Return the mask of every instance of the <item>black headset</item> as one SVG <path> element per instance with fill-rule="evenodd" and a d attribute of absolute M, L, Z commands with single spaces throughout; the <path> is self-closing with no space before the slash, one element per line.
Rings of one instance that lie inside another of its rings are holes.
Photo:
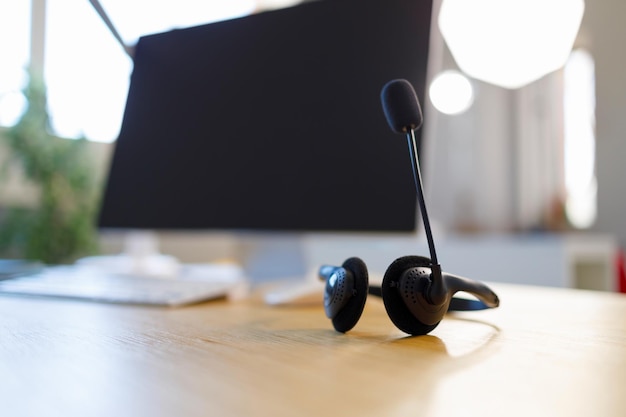
<path fill-rule="evenodd" d="M 319 277 L 326 281 L 324 296 L 325 313 L 337 331 L 345 333 L 354 327 L 362 314 L 368 293 L 382 298 L 388 315 L 394 324 L 403 332 L 413 335 L 425 335 L 435 329 L 448 311 L 465 311 L 499 307 L 499 297 L 483 283 L 459 276 L 443 272 L 437 258 L 423 195 L 421 176 L 414 131 L 421 126 L 423 119 L 420 105 L 412 85 L 405 79 L 397 79 L 389 82 L 382 88 L 381 97 L 384 112 L 391 129 L 396 133 L 406 134 L 408 141 L 417 194 L 431 257 L 407 256 L 396 259 L 388 268 L 384 275 L 381 287 L 370 287 L 367 267 L 359 257 L 348 258 L 340 267 L 324 265 L 319 269 Z M 452 297 L 458 291 L 467 292 L 479 299 L 475 300 Z"/>

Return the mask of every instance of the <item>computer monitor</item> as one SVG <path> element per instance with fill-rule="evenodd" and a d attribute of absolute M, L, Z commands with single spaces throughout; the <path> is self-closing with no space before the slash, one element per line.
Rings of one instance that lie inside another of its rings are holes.
<path fill-rule="evenodd" d="M 432 0 L 323 0 L 220 22 L 141 37 L 135 47 L 134 64 L 124 117 L 113 155 L 98 220 L 100 228 L 156 230 L 206 230 L 265 233 L 356 232 L 413 233 L 416 229 L 416 196 L 405 139 L 390 132 L 380 104 L 380 90 L 391 78 L 409 79 L 423 103 L 425 92 Z"/>

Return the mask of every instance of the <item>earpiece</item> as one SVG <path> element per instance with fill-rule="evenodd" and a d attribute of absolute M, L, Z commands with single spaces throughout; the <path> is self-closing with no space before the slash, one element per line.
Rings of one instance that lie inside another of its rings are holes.
<path fill-rule="evenodd" d="M 382 296 L 387 313 L 393 323 L 401 330 L 412 335 L 424 335 L 436 328 L 449 310 L 475 310 L 498 307 L 500 298 L 485 284 L 456 275 L 443 272 L 438 261 L 423 195 L 421 176 L 414 130 L 420 127 L 422 123 L 421 107 L 411 84 L 407 80 L 399 79 L 388 82 L 383 88 L 381 94 L 383 111 L 393 132 L 406 134 L 408 142 L 417 195 L 430 253 L 430 258 L 418 256 L 407 256 L 396 259 L 388 268 L 384 275 L 381 288 L 369 287 L 367 267 L 361 259 L 355 257 L 347 259 L 340 267 L 322 266 L 319 271 L 320 278 L 326 281 L 324 304 L 326 314 L 332 321 L 334 328 L 340 332 L 346 332 L 353 328 L 361 317 L 368 293 Z M 454 294 L 460 291 L 466 292 L 475 296 L 477 300 L 454 298 Z"/>
<path fill-rule="evenodd" d="M 397 259 L 390 265 L 384 275 L 381 287 L 368 286 L 368 272 L 365 264 L 360 258 L 354 257 L 348 259 L 340 267 L 325 265 L 319 268 L 319 277 L 326 282 L 324 294 L 324 308 L 327 317 L 331 319 L 335 330 L 344 333 L 352 329 L 361 317 L 368 294 L 382 297 L 387 314 L 396 327 L 406 333 L 413 335 L 425 335 L 435 329 L 448 311 L 470 311 L 497 307 L 499 303 L 498 296 L 485 284 L 452 274 L 442 273 L 446 293 L 442 303 L 433 303 L 427 296 L 433 280 L 432 262 L 429 258 L 418 256 L 406 256 Z M 452 297 L 459 290 L 475 296 L 477 300 Z"/>
<path fill-rule="evenodd" d="M 497 295 L 487 286 L 479 282 L 447 273 L 443 273 L 441 278 L 445 295 L 441 301 L 435 302 L 429 298 L 429 291 L 433 284 L 433 280 L 435 276 L 430 259 L 419 256 L 405 256 L 394 261 L 388 268 L 383 278 L 382 285 L 382 296 L 387 313 L 392 321 L 400 330 L 413 335 L 421 335 L 429 333 L 438 325 L 448 311 L 475 310 L 497 307 L 500 303 Z M 458 291 L 466 292 L 478 298 L 478 300 L 469 300 L 452 297 Z"/>
<path fill-rule="evenodd" d="M 333 327 L 338 331 L 345 333 L 354 327 L 360 318 L 363 311 L 367 296 L 368 290 L 368 272 L 365 264 L 361 259 L 354 257 L 345 261 L 341 267 L 322 266 L 319 273 L 321 278 L 325 280 L 326 284 L 324 294 L 324 307 L 326 316 L 332 320 Z"/>

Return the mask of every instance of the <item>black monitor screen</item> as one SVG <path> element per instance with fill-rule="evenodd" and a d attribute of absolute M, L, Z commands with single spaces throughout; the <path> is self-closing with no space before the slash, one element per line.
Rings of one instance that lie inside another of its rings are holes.
<path fill-rule="evenodd" d="M 141 37 L 136 46 L 133 71 L 123 121 L 112 159 L 99 220 L 99 227 L 139 229 L 205 229 L 299 231 L 415 231 L 416 219 L 416 197 L 406 139 L 391 132 L 385 120 L 380 101 L 381 88 L 390 79 L 405 78 L 412 83 L 422 103 L 424 98 L 432 0 L 324 0 L 236 19 Z"/>

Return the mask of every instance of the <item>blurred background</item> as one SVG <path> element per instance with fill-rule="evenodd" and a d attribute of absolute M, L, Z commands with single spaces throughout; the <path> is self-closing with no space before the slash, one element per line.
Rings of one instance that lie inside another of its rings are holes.
<path fill-rule="evenodd" d="M 537 1 L 435 0 L 431 36 L 428 100 L 423 104 L 425 116 L 422 165 L 428 206 L 444 269 L 483 280 L 623 291 L 623 251 L 626 244 L 626 165 L 621 161 L 626 155 L 626 84 L 625 75 L 626 3 L 618 0 L 572 1 Z M 0 159 L 0 245 L 3 257 L 37 258 L 48 263 L 70 262 L 84 255 L 116 253 L 124 250 L 125 232 L 101 232 L 92 225 L 123 113 L 132 62 L 88 0 L 18 0 L 0 4 Z M 141 35 L 211 22 L 294 5 L 299 1 L 235 0 L 224 2 L 102 0 L 103 5 L 126 45 L 132 46 Z M 354 254 L 364 257 L 375 273 L 382 272 L 393 258 L 410 253 L 428 253 L 420 231 L 415 237 L 306 235 L 302 239 L 308 266 L 339 261 Z M 174 232 L 158 232 L 159 250 L 186 262 L 212 262 L 232 259 L 250 261 L 248 242 L 226 232 Z M 527 44 L 534 53 L 540 47 L 549 46 L 562 33 L 564 49 L 525 56 Z M 505 30 L 521 35 L 521 39 L 507 39 Z M 529 69 L 527 74 L 513 74 L 512 69 Z M 472 33 L 478 28 L 488 28 L 487 33 Z M 509 80 L 501 74 L 519 76 Z"/>

